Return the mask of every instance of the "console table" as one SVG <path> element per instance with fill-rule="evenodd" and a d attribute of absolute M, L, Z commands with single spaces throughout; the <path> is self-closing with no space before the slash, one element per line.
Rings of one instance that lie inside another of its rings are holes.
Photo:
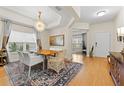
<path fill-rule="evenodd" d="M 2 66 L 6 64 L 7 63 L 6 59 L 7 55 L 3 52 L 6 51 L 4 49 L 0 49 L 0 66 Z"/>
<path fill-rule="evenodd" d="M 109 64 L 110 62 L 110 74 L 115 84 L 116 85 L 120 86 L 124 86 L 124 57 L 121 53 L 117 52 L 110 52 L 110 57 L 109 55 L 110 60 Z"/>

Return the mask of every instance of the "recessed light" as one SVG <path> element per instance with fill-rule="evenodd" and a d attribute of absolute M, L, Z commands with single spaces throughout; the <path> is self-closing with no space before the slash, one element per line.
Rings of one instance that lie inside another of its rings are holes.
<path fill-rule="evenodd" d="M 106 13 L 106 11 L 99 11 L 98 13 L 97 11 L 97 16 L 104 16 Z"/>

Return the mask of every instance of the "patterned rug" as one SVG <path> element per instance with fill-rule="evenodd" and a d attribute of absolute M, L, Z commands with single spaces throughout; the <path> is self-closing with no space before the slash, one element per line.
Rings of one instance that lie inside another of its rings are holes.
<path fill-rule="evenodd" d="M 72 78 L 78 73 L 82 66 L 82 64 L 73 62 L 67 63 L 66 64 L 66 69 L 62 69 L 58 75 L 55 71 L 48 69 L 50 70 L 44 71 L 42 69 L 42 64 L 39 64 L 33 67 L 32 66 L 31 73 L 31 79 L 26 78 L 28 77 L 28 67 L 24 65 L 19 62 L 13 62 L 8 64 L 5 67 L 6 73 L 7 71 L 9 78 L 10 76 L 10 80 L 12 84 L 12 85 L 17 86 L 62 86 L 67 85 Z"/>

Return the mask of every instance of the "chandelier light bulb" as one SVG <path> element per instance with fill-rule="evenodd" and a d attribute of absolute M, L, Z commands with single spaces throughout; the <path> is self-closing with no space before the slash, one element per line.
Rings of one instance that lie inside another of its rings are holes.
<path fill-rule="evenodd" d="M 45 29 L 45 25 L 41 20 L 41 12 L 39 12 L 38 19 L 38 21 L 37 21 L 35 26 L 38 31 L 43 31 Z"/>

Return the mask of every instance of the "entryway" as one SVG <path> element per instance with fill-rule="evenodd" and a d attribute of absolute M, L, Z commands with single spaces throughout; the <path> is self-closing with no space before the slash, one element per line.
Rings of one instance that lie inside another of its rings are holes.
<path fill-rule="evenodd" d="M 109 54 L 110 48 L 110 33 L 108 32 L 97 32 L 99 33 L 95 33 L 95 48 L 94 55 L 97 57 L 105 57 Z"/>

